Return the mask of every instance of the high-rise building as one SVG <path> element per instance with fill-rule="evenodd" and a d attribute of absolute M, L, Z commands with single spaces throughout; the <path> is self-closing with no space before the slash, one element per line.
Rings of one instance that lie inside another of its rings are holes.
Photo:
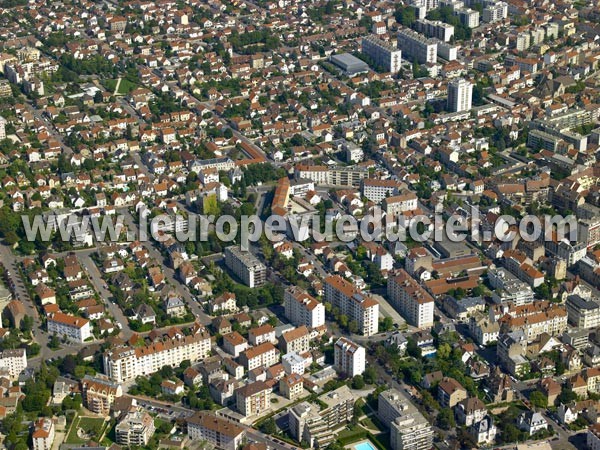
<path fill-rule="evenodd" d="M 508 4 L 504 2 L 499 2 L 492 5 L 489 5 L 483 9 L 482 16 L 482 20 L 488 23 L 492 23 L 500 21 L 506 18 L 508 14 Z"/>
<path fill-rule="evenodd" d="M 322 395 L 318 399 L 321 406 L 312 403 L 302 402 L 291 408 L 289 412 L 289 429 L 292 437 L 299 442 L 305 442 L 311 447 L 325 448 L 336 439 L 337 435 L 336 429 L 339 425 L 349 422 L 353 416 L 354 404 L 356 399 L 348 387 L 345 385 L 335 390 Z"/>
<path fill-rule="evenodd" d="M 138 447 L 146 446 L 153 435 L 155 431 L 154 419 L 144 410 L 139 409 L 128 412 L 120 422 L 115 427 L 116 440 L 118 445 L 129 447 Z"/>
<path fill-rule="evenodd" d="M 380 393 L 378 399 L 378 415 L 383 424 L 390 428 L 390 445 L 392 450 L 427 450 L 431 448 L 433 444 L 433 428 L 412 402 L 406 396 L 396 389 L 390 389 Z"/>
<path fill-rule="evenodd" d="M 243 251 L 236 245 L 225 248 L 225 261 L 227 266 L 243 283 L 252 288 L 264 284 L 266 280 L 266 266 L 259 261 L 253 254 L 248 251 Z"/>
<path fill-rule="evenodd" d="M 325 309 L 324 305 L 295 285 L 285 291 L 284 300 L 285 314 L 292 324 L 299 326 L 304 325 L 310 328 L 316 328 L 325 325 Z"/>
<path fill-rule="evenodd" d="M 357 375 L 361 375 L 365 369 L 365 348 L 344 337 L 340 337 L 336 342 L 334 348 L 334 366 L 337 371 L 342 373 L 349 377 L 353 377 Z"/>
<path fill-rule="evenodd" d="M 448 83 L 448 109 L 453 112 L 469 111 L 472 106 L 472 101 L 473 85 L 465 79 L 458 79 Z"/>
<path fill-rule="evenodd" d="M 401 65 L 401 56 L 402 52 L 391 44 L 380 39 L 372 35 L 370 35 L 362 38 L 362 53 L 371 58 L 376 65 L 382 67 L 387 71 L 393 73 L 399 72 Z"/>
<path fill-rule="evenodd" d="M 355 285 L 344 279 L 338 275 L 334 275 L 325 279 L 325 301 L 340 309 L 340 313 L 346 315 L 350 321 L 355 321 L 358 325 L 358 329 L 360 333 L 366 336 L 377 334 L 378 330 L 379 308 L 379 304 L 374 298 L 365 295 L 356 288 Z"/>
<path fill-rule="evenodd" d="M 434 319 L 434 300 L 430 294 L 413 278 L 405 271 L 405 270 L 400 269 L 395 276 L 388 279 L 387 294 L 392 304 L 409 323 L 420 328 L 432 327 Z"/>
<path fill-rule="evenodd" d="M 410 29 L 401 29 L 398 33 L 398 48 L 402 51 L 404 57 L 422 64 L 429 63 L 435 63 L 437 59 L 437 43 L 434 39 L 429 39 L 418 33 Z"/>
<path fill-rule="evenodd" d="M 424 34 L 428 37 L 432 38 L 436 38 L 442 41 L 447 42 L 454 36 L 455 29 L 453 25 L 450 25 L 440 21 L 424 19 L 420 19 L 415 22 L 416 30 Z"/>

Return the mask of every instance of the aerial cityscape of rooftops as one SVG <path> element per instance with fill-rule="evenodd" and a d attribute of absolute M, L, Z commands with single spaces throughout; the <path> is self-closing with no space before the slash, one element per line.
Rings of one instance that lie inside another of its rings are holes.
<path fill-rule="evenodd" d="M 600 0 L 1 0 L 0 11 L 0 450 L 153 450 L 157 449 L 226 450 L 600 450 Z"/>

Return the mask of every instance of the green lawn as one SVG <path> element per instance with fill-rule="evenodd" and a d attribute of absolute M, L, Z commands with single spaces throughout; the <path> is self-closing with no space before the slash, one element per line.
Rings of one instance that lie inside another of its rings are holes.
<path fill-rule="evenodd" d="M 103 431 L 105 424 L 104 418 L 86 417 L 77 417 L 74 421 L 65 442 L 68 444 L 81 444 L 86 442 L 86 440 L 79 438 L 76 431 L 80 428 L 82 429 L 95 440 L 99 439 Z"/>
<path fill-rule="evenodd" d="M 118 94 L 122 94 L 123 95 L 127 94 L 136 88 L 137 88 L 137 85 L 126 79 L 122 78 L 120 83 L 119 88 Z M 107 79 L 103 83 L 108 92 L 113 93 L 116 87 L 118 79 Z"/>

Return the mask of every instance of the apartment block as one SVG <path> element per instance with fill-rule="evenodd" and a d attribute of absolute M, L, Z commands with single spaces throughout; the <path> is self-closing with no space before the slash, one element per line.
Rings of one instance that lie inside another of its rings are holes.
<path fill-rule="evenodd" d="M 252 347 L 240 354 L 240 363 L 245 366 L 248 371 L 252 370 L 258 367 L 263 367 L 267 368 L 279 362 L 280 352 L 269 342 L 265 342 L 255 347 Z"/>
<path fill-rule="evenodd" d="M 434 316 L 434 299 L 421 285 L 404 270 L 400 269 L 395 276 L 389 278 L 387 288 L 387 296 L 391 303 L 410 324 L 422 328 L 427 328 L 433 326 Z"/>
<path fill-rule="evenodd" d="M 291 373 L 283 378 L 279 382 L 279 389 L 282 395 L 286 398 L 290 400 L 294 401 L 302 397 L 304 391 L 303 386 L 303 377 L 299 374 L 295 373 Z"/>
<path fill-rule="evenodd" d="M 187 424 L 188 436 L 190 440 L 196 442 L 205 441 L 219 449 L 228 450 L 236 450 L 241 446 L 246 434 L 245 429 L 238 425 L 225 419 L 205 411 L 199 411 L 187 419 Z"/>
<path fill-rule="evenodd" d="M 27 368 L 27 358 L 25 349 L 21 348 L 17 349 L 8 349 L 0 352 L 0 374 L 6 374 L 9 378 L 14 379 L 18 378 L 21 373 Z"/>
<path fill-rule="evenodd" d="M 252 288 L 264 284 L 266 280 L 266 266 L 260 262 L 257 258 L 248 251 L 243 251 L 237 246 L 230 246 L 225 249 L 225 261 L 227 266 L 243 283 Z"/>
<path fill-rule="evenodd" d="M 400 194 L 385 198 L 382 202 L 382 208 L 385 213 L 390 216 L 394 217 L 408 211 L 415 211 L 418 207 L 418 197 L 412 192 L 407 192 Z"/>
<path fill-rule="evenodd" d="M 279 341 L 281 350 L 285 353 L 291 352 L 295 352 L 299 354 L 302 354 L 309 351 L 310 347 L 310 334 L 308 328 L 304 325 L 283 333 L 282 334 Z"/>
<path fill-rule="evenodd" d="M 468 8 L 462 8 L 454 11 L 454 13 L 459 19 L 461 23 L 465 26 L 469 28 L 475 28 L 479 26 L 480 18 L 479 12 L 477 10 L 473 10 Z"/>
<path fill-rule="evenodd" d="M 196 324 L 191 328 L 191 334 L 185 335 L 181 330 L 171 329 L 172 334 L 163 336 L 155 330 L 149 336 L 151 343 L 140 346 L 132 346 L 126 345 L 109 349 L 104 355 L 104 372 L 112 381 L 121 382 L 134 379 L 138 376 L 147 376 L 159 370 L 166 365 L 177 367 L 183 360 L 189 360 L 193 363 L 208 357 L 211 350 L 211 343 L 210 334 L 202 327 Z"/>
<path fill-rule="evenodd" d="M 295 177 L 307 179 L 314 181 L 318 185 L 327 185 L 351 187 L 359 187 L 362 180 L 369 177 L 369 173 L 368 169 L 360 167 L 330 167 L 319 165 L 312 166 L 299 164 L 295 168 Z"/>
<path fill-rule="evenodd" d="M 86 375 L 81 382 L 81 387 L 83 402 L 84 406 L 89 410 L 100 415 L 107 416 L 110 412 L 111 407 L 114 403 L 116 399 L 122 396 L 123 392 L 121 384 L 112 381 L 108 379 Z"/>
<path fill-rule="evenodd" d="M 126 414 L 118 423 L 115 428 L 116 441 L 118 445 L 129 447 L 142 447 L 147 445 L 155 431 L 154 418 L 142 409 L 134 409 Z"/>
<path fill-rule="evenodd" d="M 311 447 L 325 448 L 337 438 L 336 429 L 350 421 L 353 415 L 353 407 L 356 399 L 348 387 L 344 385 L 334 391 L 321 395 L 318 399 L 321 406 L 312 403 L 304 402 L 297 404 L 289 410 L 289 427 L 292 437 L 299 442 L 305 441 Z"/>
<path fill-rule="evenodd" d="M 597 328 L 600 324 L 600 303 L 590 299 L 585 299 L 578 295 L 571 295 L 567 297 L 566 303 L 566 307 L 568 315 L 568 323 L 577 328 L 590 329 Z"/>
<path fill-rule="evenodd" d="M 462 79 L 452 80 L 448 85 L 448 109 L 453 112 L 469 111 L 472 106 L 472 98 L 473 86 L 469 81 Z"/>
<path fill-rule="evenodd" d="M 503 2 L 498 2 L 496 3 L 485 7 L 482 12 L 482 20 L 488 23 L 492 23 L 504 20 L 508 15 L 508 7 L 507 3 Z"/>
<path fill-rule="evenodd" d="M 378 401 L 378 416 L 383 423 L 390 428 L 390 446 L 392 450 L 429 450 L 433 445 L 433 429 L 425 417 L 421 414 L 413 403 L 402 393 L 395 389 L 389 389 L 379 394 Z"/>
<path fill-rule="evenodd" d="M 366 336 L 376 335 L 378 331 L 379 309 L 379 305 L 377 301 L 371 297 L 365 295 L 358 290 L 355 286 L 338 275 L 328 277 L 324 281 L 325 301 L 340 309 L 340 313 L 348 316 L 349 320 L 357 322 L 360 333 Z"/>
<path fill-rule="evenodd" d="M 521 330 L 524 334 L 529 342 L 534 340 L 543 333 L 553 336 L 561 335 L 567 328 L 567 311 L 564 305 L 551 304 L 544 302 L 537 302 L 530 305 L 526 305 L 516 308 L 514 311 L 508 312 L 498 320 L 500 324 L 501 329 L 512 331 Z M 530 312 L 522 313 L 523 309 Z"/>
<path fill-rule="evenodd" d="M 365 348 L 344 337 L 340 337 L 336 342 L 334 346 L 334 368 L 339 372 L 351 378 L 364 372 L 365 368 L 366 355 Z"/>
<path fill-rule="evenodd" d="M 270 400 L 271 398 L 272 389 L 265 381 L 257 381 L 243 386 L 235 391 L 236 403 L 237 410 L 242 414 L 247 417 L 259 414 L 271 408 Z"/>
<path fill-rule="evenodd" d="M 90 324 L 88 320 L 80 317 L 72 316 L 61 312 L 57 312 L 48 317 L 47 323 L 48 333 L 51 335 L 56 335 L 60 337 L 65 337 L 72 341 L 82 343 L 92 336 L 90 328 Z"/>
<path fill-rule="evenodd" d="M 415 22 L 416 30 L 421 33 L 430 38 L 436 38 L 444 42 L 448 42 L 454 35 L 454 26 L 445 23 L 440 21 L 434 20 L 420 19 Z"/>
<path fill-rule="evenodd" d="M 387 197 L 397 194 L 401 186 L 400 182 L 393 180 L 383 180 L 372 178 L 362 180 L 361 187 L 362 195 L 368 199 L 376 203 L 379 203 Z"/>
<path fill-rule="evenodd" d="M 435 40 L 426 38 L 420 34 L 410 29 L 401 29 L 398 34 L 398 47 L 403 53 L 404 57 L 422 64 L 431 63 L 435 63 L 437 60 L 437 43 Z"/>
<path fill-rule="evenodd" d="M 55 430 L 54 423 L 51 418 L 39 418 L 35 423 L 32 434 L 32 438 L 33 450 L 51 450 L 52 448 L 55 436 Z"/>
<path fill-rule="evenodd" d="M 401 58 L 402 52 L 391 44 L 380 39 L 373 35 L 370 35 L 362 38 L 362 53 L 372 59 L 375 64 L 383 68 L 387 71 L 393 73 L 399 72 L 401 65 Z"/>
<path fill-rule="evenodd" d="M 304 291 L 296 286 L 292 286 L 285 291 L 284 300 L 285 316 L 289 319 L 291 323 L 297 326 L 304 325 L 309 328 L 317 328 L 325 325 L 325 309 L 324 305 Z"/>

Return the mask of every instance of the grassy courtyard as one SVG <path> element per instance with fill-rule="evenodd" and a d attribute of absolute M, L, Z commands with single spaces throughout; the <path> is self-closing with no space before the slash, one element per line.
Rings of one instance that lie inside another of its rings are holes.
<path fill-rule="evenodd" d="M 79 416 L 74 419 L 70 429 L 65 443 L 70 444 L 81 444 L 86 443 L 88 439 L 83 439 L 78 436 L 78 429 L 81 429 L 85 435 L 94 440 L 98 440 L 104 432 L 105 422 L 103 418 L 91 417 L 83 417 Z"/>

